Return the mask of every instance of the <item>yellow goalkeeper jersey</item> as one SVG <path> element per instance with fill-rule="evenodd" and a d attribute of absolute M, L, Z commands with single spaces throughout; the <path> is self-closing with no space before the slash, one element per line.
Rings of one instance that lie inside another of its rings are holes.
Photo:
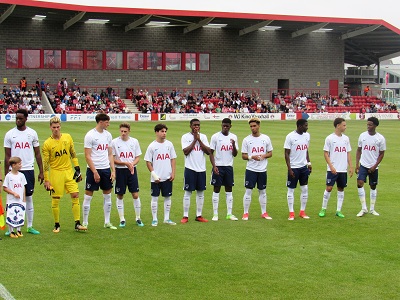
<path fill-rule="evenodd" d="M 62 171 L 72 169 L 71 158 L 74 166 L 78 166 L 79 165 L 75 150 L 73 141 L 71 135 L 66 133 L 62 133 L 60 139 L 55 139 L 51 136 L 45 141 L 42 147 L 42 155 L 44 171 L 44 179 L 47 180 L 49 179 L 49 173 L 50 169 Z"/>

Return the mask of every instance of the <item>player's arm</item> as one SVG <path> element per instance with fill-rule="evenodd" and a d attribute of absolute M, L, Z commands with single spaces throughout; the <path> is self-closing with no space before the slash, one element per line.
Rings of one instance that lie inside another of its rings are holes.
<path fill-rule="evenodd" d="M 358 175 L 358 173 L 360 165 L 359 162 L 360 162 L 361 152 L 362 152 L 361 147 L 358 147 L 356 153 L 356 167 L 355 171 Z"/>
<path fill-rule="evenodd" d="M 383 160 L 384 154 L 385 151 L 379 151 L 379 155 L 376 162 L 374 166 L 373 166 L 369 169 L 371 173 L 374 172 L 382 160 Z"/>
<path fill-rule="evenodd" d="M 236 157 L 238 153 L 237 146 L 236 148 L 236 143 L 235 139 L 231 139 L 232 149 L 233 147 L 232 152 L 233 157 Z"/>
<path fill-rule="evenodd" d="M 349 170 L 348 170 L 350 178 L 352 177 L 354 172 L 352 162 L 351 156 L 351 152 L 349 150 L 347 153 L 347 158 L 348 166 Z"/>
<path fill-rule="evenodd" d="M 148 161 L 146 161 L 146 165 L 151 174 L 151 176 L 156 183 L 159 183 L 160 182 L 160 178 L 159 177 L 156 173 L 153 166 L 152 162 Z"/>
<path fill-rule="evenodd" d="M 11 190 L 10 188 L 3 186 L 3 191 L 7 193 L 7 194 L 11 194 L 12 195 L 16 198 L 18 199 L 20 198 L 19 194 Z"/>
<path fill-rule="evenodd" d="M 44 186 L 46 190 L 50 190 L 51 184 L 49 180 L 50 164 L 50 148 L 49 148 L 47 143 L 45 142 L 42 147 L 43 168 L 44 178 Z"/>
<path fill-rule="evenodd" d="M 36 160 L 39 170 L 38 180 L 40 184 L 42 184 L 44 180 L 43 168 L 42 155 L 41 157 L 40 147 L 38 146 L 36 147 L 34 147 L 34 151 Z"/>
<path fill-rule="evenodd" d="M 330 151 L 324 151 L 324 156 L 325 160 L 327 163 L 329 167 L 331 172 L 333 173 L 331 174 L 337 174 L 337 172 L 330 159 L 329 152 Z"/>
<path fill-rule="evenodd" d="M 288 172 L 289 175 L 294 178 L 295 176 L 295 175 L 291 167 L 290 161 L 290 157 L 291 149 L 284 148 L 286 149 L 284 149 L 284 153 L 285 161 L 287 166 Z"/>
<path fill-rule="evenodd" d="M 212 165 L 213 172 L 218 175 L 219 175 L 219 171 L 215 164 L 214 150 L 212 149 L 210 149 L 210 153 L 209 158 Z"/>
<path fill-rule="evenodd" d="M 187 147 L 183 148 L 183 152 L 185 156 L 188 156 L 190 154 L 194 147 L 197 141 L 197 140 L 195 137 L 194 139 Z"/>
<path fill-rule="evenodd" d="M 9 161 L 10 157 L 11 159 L 11 149 L 12 148 L 4 147 L 5 156 L 4 161 L 4 174 L 6 175 L 9 171 L 9 166 L 10 168 Z"/>
<path fill-rule="evenodd" d="M 172 168 L 171 176 L 169 180 L 172 181 L 174 180 L 176 171 L 176 160 L 177 159 L 173 158 L 171 160 L 171 170 Z"/>
<path fill-rule="evenodd" d="M 202 150 L 206 155 L 210 155 L 211 151 L 210 147 L 204 144 L 202 140 L 200 139 L 200 135 L 199 133 L 199 137 L 198 141 L 200 146 Z"/>
<path fill-rule="evenodd" d="M 115 167 L 113 155 L 112 151 L 112 147 L 108 147 L 108 157 L 110 165 L 111 172 L 111 176 L 110 178 L 113 182 L 115 179 Z"/>

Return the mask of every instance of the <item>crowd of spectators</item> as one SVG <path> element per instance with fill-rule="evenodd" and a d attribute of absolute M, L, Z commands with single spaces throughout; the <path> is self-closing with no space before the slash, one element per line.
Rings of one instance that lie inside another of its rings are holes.
<path fill-rule="evenodd" d="M 277 113 L 282 112 L 287 113 L 306 112 L 310 113 L 339 112 L 378 112 L 397 111 L 396 105 L 384 102 L 378 97 L 356 96 L 352 97 L 350 93 L 342 94 L 336 97 L 330 96 L 324 96 L 317 92 L 308 94 L 299 92 L 291 96 L 285 95 L 284 93 L 276 94 L 272 94 L 272 101 L 268 100 L 262 100 L 257 92 L 223 90 L 200 92 L 193 94 L 189 91 L 181 92 L 178 89 L 171 92 L 154 91 L 152 93 L 145 89 L 143 90 L 137 90 L 133 95 L 133 101 L 142 113 L 253 113 Z"/>
<path fill-rule="evenodd" d="M 83 89 L 82 91 L 75 78 L 71 87 L 68 84 L 67 78 L 62 78 L 58 83 L 56 89 L 46 91 L 46 94 L 55 113 L 76 113 L 80 114 L 101 113 L 112 113 L 110 114 L 126 113 L 130 112 L 123 101 L 115 91 L 110 86 L 100 92 Z"/>
<path fill-rule="evenodd" d="M 43 114 L 44 112 L 42 104 L 36 86 L 33 86 L 30 90 L 26 87 L 22 91 L 20 86 L 3 86 L 2 92 L 0 95 L 0 114 L 13 114 L 16 110 L 21 109 L 25 109 L 31 114 Z"/>
<path fill-rule="evenodd" d="M 274 112 L 275 108 L 273 104 L 269 101 L 262 101 L 257 92 L 241 91 L 230 91 L 218 90 L 214 91 L 208 90 L 205 92 L 201 90 L 197 93 L 193 94 L 189 91 L 181 92 L 178 90 L 173 90 L 170 92 L 164 91 L 158 91 L 150 92 L 146 90 L 137 90 L 134 94 L 132 100 L 142 113 L 256 113 L 261 113 Z"/>

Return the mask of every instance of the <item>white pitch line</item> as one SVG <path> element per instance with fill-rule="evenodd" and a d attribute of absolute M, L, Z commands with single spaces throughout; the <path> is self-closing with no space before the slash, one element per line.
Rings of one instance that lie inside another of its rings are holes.
<path fill-rule="evenodd" d="M 15 300 L 15 299 L 5 287 L 0 283 L 0 297 L 4 299 L 5 300 Z"/>

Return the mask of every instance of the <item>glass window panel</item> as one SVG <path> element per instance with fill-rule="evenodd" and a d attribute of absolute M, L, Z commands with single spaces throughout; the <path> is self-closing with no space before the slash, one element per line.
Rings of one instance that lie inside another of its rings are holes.
<path fill-rule="evenodd" d="M 69 69 L 83 69 L 83 51 L 81 50 L 67 50 L 66 53 L 66 68 Z"/>
<path fill-rule="evenodd" d="M 27 68 L 31 69 L 40 68 L 40 50 L 33 50 L 23 49 L 22 52 L 22 68 Z"/>
<path fill-rule="evenodd" d="M 199 70 L 204 71 L 208 71 L 210 70 L 209 59 L 209 54 L 204 53 L 200 53 L 199 58 Z"/>
<path fill-rule="evenodd" d="M 196 53 L 186 53 L 185 56 L 185 70 L 196 70 Z"/>
<path fill-rule="evenodd" d="M 148 52 L 147 55 L 147 70 L 162 70 L 162 52 Z"/>
<path fill-rule="evenodd" d="M 61 50 L 44 50 L 44 68 L 51 69 L 60 69 L 61 67 Z"/>
<path fill-rule="evenodd" d="M 87 69 L 98 70 L 102 69 L 103 67 L 103 51 L 87 51 Z"/>
<path fill-rule="evenodd" d="M 127 68 L 130 69 L 143 70 L 144 68 L 144 53 L 142 52 L 128 52 L 127 55 L 128 64 Z"/>
<path fill-rule="evenodd" d="M 123 67 L 123 52 L 107 51 L 106 54 L 106 69 L 122 69 Z"/>
<path fill-rule="evenodd" d="M 165 54 L 166 60 L 166 70 L 181 70 L 181 53 L 167 53 Z"/>
<path fill-rule="evenodd" d="M 19 57 L 18 50 L 19 49 L 7 49 L 6 52 L 6 68 L 18 68 Z"/>

